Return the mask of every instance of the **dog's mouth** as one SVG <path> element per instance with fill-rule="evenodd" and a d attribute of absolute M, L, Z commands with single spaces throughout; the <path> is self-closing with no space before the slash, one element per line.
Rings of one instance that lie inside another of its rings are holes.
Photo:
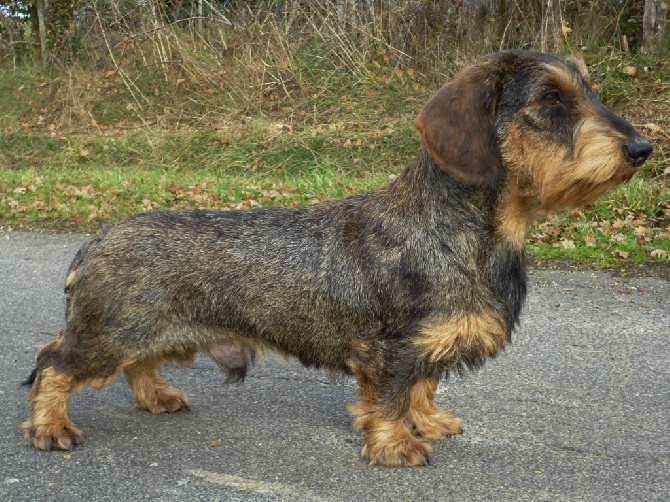
<path fill-rule="evenodd" d="M 632 158 L 627 155 L 625 155 L 621 166 L 613 178 L 613 180 L 622 183 L 628 182 L 635 174 L 641 171 L 648 158 L 648 154 L 643 154 L 645 155 Z"/>

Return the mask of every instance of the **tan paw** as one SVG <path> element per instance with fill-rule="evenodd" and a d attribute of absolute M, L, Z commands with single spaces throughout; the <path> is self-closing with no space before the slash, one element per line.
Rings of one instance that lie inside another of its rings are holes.
<path fill-rule="evenodd" d="M 153 414 L 170 413 L 181 411 L 189 411 L 192 403 L 191 399 L 185 394 L 174 388 L 170 388 L 169 391 L 156 392 L 155 399 L 144 401 L 137 406 L 147 409 Z"/>
<path fill-rule="evenodd" d="M 407 432 L 406 434 L 391 437 L 383 432 L 373 432 L 367 434 L 365 438 L 365 445 L 362 451 L 362 456 L 368 459 L 370 465 L 379 465 L 392 467 L 413 466 L 426 466 L 431 465 L 430 456 L 432 449 L 429 445 L 417 439 Z"/>
<path fill-rule="evenodd" d="M 429 440 L 436 440 L 443 439 L 449 436 L 462 434 L 463 431 L 462 426 L 463 421 L 452 414 L 440 408 L 436 407 L 436 411 L 429 415 L 420 414 L 409 412 L 407 420 L 407 425 L 413 435 L 417 437 Z"/>
<path fill-rule="evenodd" d="M 81 444 L 82 432 L 69 421 L 60 421 L 54 424 L 50 424 L 34 426 L 31 421 L 22 423 L 20 427 L 23 431 L 27 443 L 41 450 L 70 450 L 73 445 Z"/>

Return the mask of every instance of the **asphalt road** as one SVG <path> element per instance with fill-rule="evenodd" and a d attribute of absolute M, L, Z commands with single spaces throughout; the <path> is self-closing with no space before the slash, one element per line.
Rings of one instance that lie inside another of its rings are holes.
<path fill-rule="evenodd" d="M 191 369 L 168 369 L 166 379 L 194 397 L 192 412 L 157 416 L 135 409 L 129 390 L 122 377 L 101 391 L 86 390 L 72 399 L 71 418 L 85 433 L 83 445 L 70 452 L 42 452 L 26 447 L 16 425 L 28 415 L 27 390 L 18 383 L 30 373 L 36 353 L 63 325 L 62 283 L 68 263 L 84 237 L 0 231 L 0 393 L 4 409 L 1 417 L 0 500 L 100 501 L 105 500 L 432 500 L 559 501 L 670 500 L 670 283 L 654 278 L 616 278 L 606 273 L 534 270 L 522 328 L 515 333 L 513 345 L 478 372 L 441 384 L 437 402 L 465 420 L 465 434 L 435 444 L 432 467 L 400 469 L 372 468 L 359 458 L 362 438 L 352 428 L 346 405 L 356 399 L 356 387 L 352 380 L 333 382 L 326 373 L 269 360 L 257 364 L 242 386 L 223 386 L 223 377 L 209 360 L 200 357 Z"/>

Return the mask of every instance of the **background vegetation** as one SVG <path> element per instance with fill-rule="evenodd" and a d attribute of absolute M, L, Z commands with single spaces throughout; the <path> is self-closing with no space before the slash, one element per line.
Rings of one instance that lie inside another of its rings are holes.
<path fill-rule="evenodd" d="M 381 0 L 243 1 L 197 0 L 50 0 L 40 24 L 37 9 L 42 1 L 0 0 L 0 224 L 6 229 L 15 227 L 90 230 L 135 212 L 170 207 L 245 208 L 268 204 L 297 205 L 364 191 L 385 183 L 413 159 L 420 146 L 411 121 L 421 105 L 462 67 L 482 54 L 506 48 L 531 48 L 584 58 L 603 102 L 635 124 L 655 145 L 655 154 L 640 175 L 590 208 L 548 216 L 535 223 L 528 246 L 537 256 L 587 259 L 604 264 L 646 261 L 670 261 L 670 132 L 670 42 L 664 30 L 665 3 L 652 0 Z M 645 4 L 655 6 L 654 23 L 643 31 Z"/>

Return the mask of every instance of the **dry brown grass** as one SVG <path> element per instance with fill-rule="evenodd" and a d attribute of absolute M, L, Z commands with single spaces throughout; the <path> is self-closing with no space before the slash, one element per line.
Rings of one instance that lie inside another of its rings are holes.
<path fill-rule="evenodd" d="M 411 72 L 415 85 L 434 89 L 478 55 L 506 48 L 530 48 L 560 52 L 592 52 L 599 46 L 617 46 L 619 36 L 626 29 L 633 2 L 584 1 L 554 2 L 559 8 L 549 13 L 544 2 L 525 0 L 499 2 L 490 0 L 441 2 L 380 0 L 367 2 L 340 0 L 230 2 L 227 7 L 204 0 L 203 18 L 199 16 L 196 2 L 170 6 L 160 0 L 97 0 L 78 10 L 72 44 L 74 55 L 66 68 L 54 63 L 44 90 L 44 124 L 98 127 L 109 123 L 158 124 L 191 123 L 226 114 L 295 113 L 316 122 L 330 91 L 334 92 L 389 75 Z"/>

